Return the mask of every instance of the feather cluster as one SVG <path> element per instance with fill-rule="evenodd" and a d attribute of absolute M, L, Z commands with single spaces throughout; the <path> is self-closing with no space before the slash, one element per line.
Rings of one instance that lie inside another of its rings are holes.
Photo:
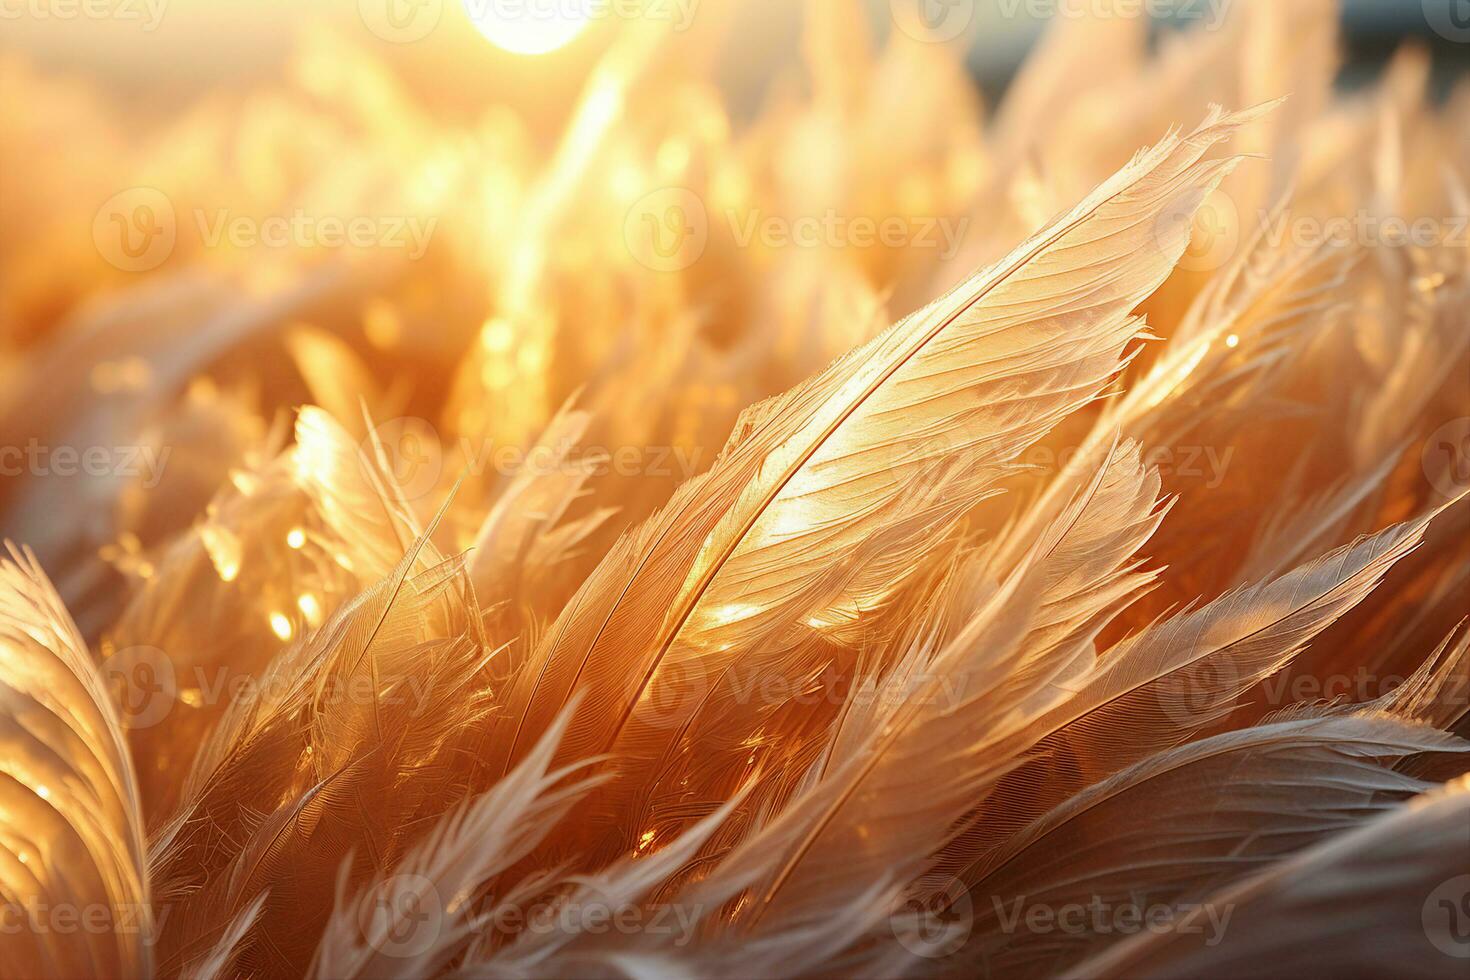
<path fill-rule="evenodd" d="M 126 132 L 101 96 L 4 61 L 0 232 L 0 445 L 26 448 L 26 469 L 0 492 L 0 521 L 18 543 L 0 565 L 0 974 L 24 978 L 1013 976 L 1018 977 L 1462 976 L 1470 939 L 1470 402 L 1470 86 L 1432 100 L 1425 54 L 1406 49 L 1369 88 L 1337 93 L 1336 5 L 1325 0 L 1240 2 L 1225 22 L 1151 43 L 1138 17 L 1060 17 L 988 119 L 957 48 L 897 30 L 879 46 L 837 0 L 809 4 L 804 69 L 747 120 L 727 114 L 705 67 L 738 30 L 716 11 L 677 40 L 646 22 L 626 25 L 595 67 L 558 147 L 543 151 L 525 121 L 499 109 L 453 126 L 431 115 L 375 60 L 338 35 L 308 35 L 286 78 Z M 195 215 L 351 215 L 434 228 L 423 252 L 210 242 Z M 170 255 L 143 273 L 111 252 L 89 211 L 124 187 L 172 210 Z M 67 478 L 63 450 L 99 450 L 116 465 Z M 858 218 L 897 221 L 905 240 L 856 241 Z M 821 242 L 770 232 L 829 215 Z"/>

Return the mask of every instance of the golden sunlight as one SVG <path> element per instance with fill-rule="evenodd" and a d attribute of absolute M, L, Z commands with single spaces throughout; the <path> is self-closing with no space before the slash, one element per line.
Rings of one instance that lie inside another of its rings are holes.
<path fill-rule="evenodd" d="M 540 55 L 560 49 L 578 37 L 588 26 L 589 20 L 586 10 L 573 0 L 464 0 L 464 11 L 478 31 L 491 43 L 508 52 L 525 55 Z"/>

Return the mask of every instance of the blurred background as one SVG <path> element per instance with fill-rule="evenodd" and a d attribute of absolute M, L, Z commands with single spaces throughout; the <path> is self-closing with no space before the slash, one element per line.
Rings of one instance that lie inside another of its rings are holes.
<path fill-rule="evenodd" d="M 473 112 L 490 102 L 537 109 L 569 103 L 597 54 L 609 43 L 616 18 L 596 14 L 600 8 L 617 9 L 613 0 L 0 0 L 0 52 L 20 54 L 46 70 L 78 73 L 104 84 L 134 112 L 167 112 L 186 104 L 205 90 L 276 74 L 289 57 L 302 28 L 329 24 L 382 58 L 435 110 L 450 115 Z M 879 31 L 897 17 L 929 22 L 939 32 L 963 30 L 971 70 L 989 97 L 997 97 L 1050 18 L 1095 0 L 860 0 Z M 1433 51 L 1440 90 L 1470 56 L 1470 47 L 1436 27 L 1446 24 L 1470 31 L 1470 4 L 1463 0 L 1343 0 L 1344 85 L 1362 84 L 1404 39 L 1415 38 Z M 801 4 L 787 0 L 665 0 L 671 16 L 735 24 L 728 36 L 740 42 L 717 50 L 718 75 L 747 108 L 755 105 L 762 89 L 794 59 L 800 36 Z M 1135 0 L 1154 13 L 1159 32 L 1224 17 L 1233 0 Z M 517 21 L 530 21 L 534 40 L 517 42 Z"/>

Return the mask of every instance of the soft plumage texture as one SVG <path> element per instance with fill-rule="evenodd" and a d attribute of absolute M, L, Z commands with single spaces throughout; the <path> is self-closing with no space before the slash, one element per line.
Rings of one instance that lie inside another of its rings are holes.
<path fill-rule="evenodd" d="M 29 553 L 12 550 L 8 559 L 0 559 L 0 693 L 3 697 L 3 746 L 0 845 L 7 924 L 2 950 L 6 971 L 18 975 L 146 976 L 152 972 L 153 914 L 144 850 L 141 804 L 125 733 L 102 677 L 54 589 Z"/>
<path fill-rule="evenodd" d="M 1470 873 L 1470 786 L 1463 777 L 1357 829 L 1324 842 L 1205 898 L 1205 904 L 1232 910 L 1231 941 L 1207 948 L 1189 922 L 1202 913 L 1192 912 L 1171 929 L 1152 936 L 1140 936 L 1078 966 L 1069 977 L 1231 977 L 1269 963 L 1271 972 L 1282 976 L 1320 971 L 1324 959 L 1362 974 L 1432 978 L 1461 976 L 1464 958 L 1453 954 L 1465 944 L 1454 932 L 1463 910 L 1465 875 Z"/>
<path fill-rule="evenodd" d="M 26 219 L 0 230 L 0 444 L 168 450 L 165 468 L 67 480 L 34 471 L 0 484 L 2 530 L 30 546 L 0 564 L 0 913 L 73 906 L 125 910 L 131 930 L 0 929 L 0 973 L 28 978 L 1094 976 L 1458 975 L 1470 761 L 1470 252 L 1456 229 L 1470 208 L 1470 87 L 1430 99 L 1428 58 L 1405 48 L 1373 85 L 1338 92 L 1334 3 L 1241 0 L 1218 26 L 1156 38 L 1136 16 L 1059 17 L 993 112 L 967 82 L 961 45 L 870 33 L 845 0 L 808 0 L 801 70 L 734 114 L 709 66 L 748 43 L 730 5 L 706 4 L 686 34 L 643 19 L 614 32 L 552 147 L 541 124 L 501 107 L 471 121 L 441 119 L 373 55 L 326 31 L 308 34 L 283 80 L 215 96 L 175 120 L 137 120 L 0 57 L 0 205 Z M 78 196 L 107 197 L 115 180 L 164 188 L 181 216 L 228 198 L 247 211 L 434 217 L 425 252 L 205 249 L 183 234 L 169 263 L 131 279 L 70 244 Z M 743 226 L 824 214 L 905 220 L 911 241 L 782 243 Z M 676 187 L 705 209 L 698 256 L 675 268 L 636 238 Z M 1430 240 L 1309 234 L 1326 222 L 1435 220 Z M 1144 907 L 1158 928 L 1060 929 L 1058 916 Z M 54 118 L 75 151 L 56 161 Z"/>

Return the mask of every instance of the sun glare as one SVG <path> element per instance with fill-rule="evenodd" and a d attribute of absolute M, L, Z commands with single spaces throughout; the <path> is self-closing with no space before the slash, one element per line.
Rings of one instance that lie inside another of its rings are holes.
<path fill-rule="evenodd" d="M 466 0 L 464 7 L 467 15 L 480 33 L 490 42 L 503 50 L 522 55 L 540 55 L 562 48 L 581 34 L 588 25 L 587 12 L 567 2 L 543 4 L 529 3 L 503 4 L 488 0 Z"/>

